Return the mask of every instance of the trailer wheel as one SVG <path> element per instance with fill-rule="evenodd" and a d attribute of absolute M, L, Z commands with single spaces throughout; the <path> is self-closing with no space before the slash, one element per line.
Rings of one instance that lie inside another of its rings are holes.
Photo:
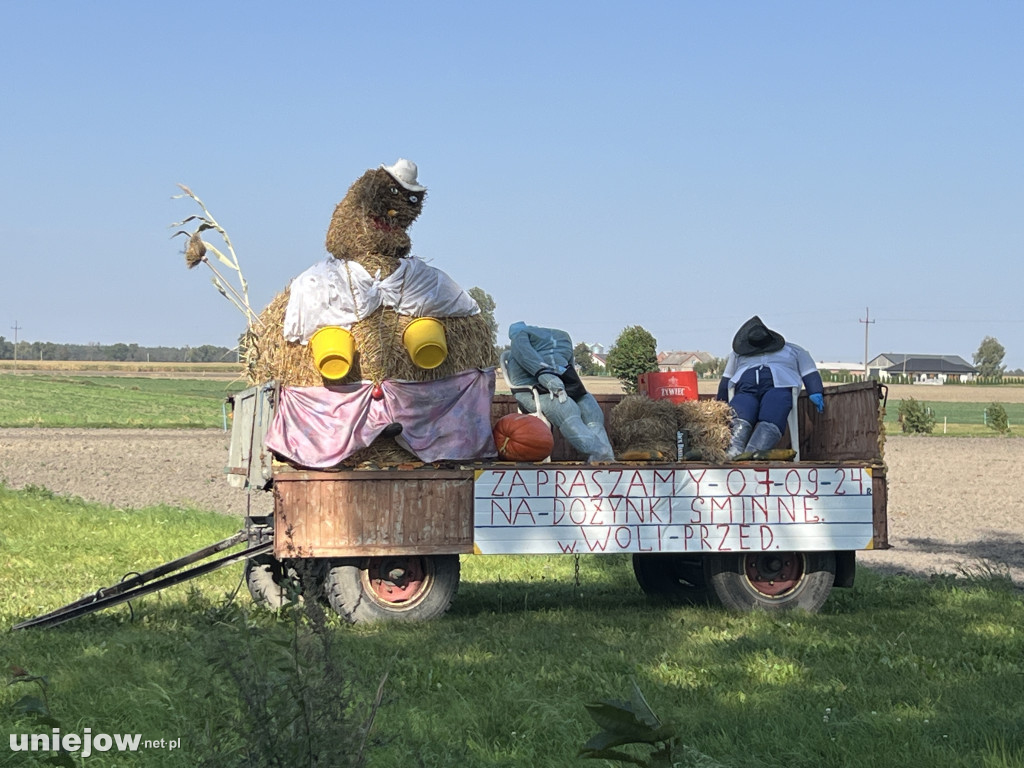
<path fill-rule="evenodd" d="M 414 556 L 393 556 L 334 561 L 329 564 L 325 584 L 326 596 L 332 608 L 350 623 L 363 623 L 388 620 L 417 621 L 432 619 L 442 615 L 448 610 L 457 593 L 460 574 L 459 555 Z"/>
<path fill-rule="evenodd" d="M 245 577 L 247 586 L 254 602 L 274 610 L 278 610 L 297 601 L 302 592 L 302 584 L 298 573 L 295 568 L 285 564 L 271 555 L 258 555 L 247 560 L 245 566 Z"/>
<path fill-rule="evenodd" d="M 777 611 L 796 609 L 817 612 L 825 602 L 834 583 L 836 564 L 834 552 L 759 552 L 740 555 L 706 555 L 705 570 L 708 586 L 718 600 L 727 608 L 740 611 L 760 610 Z"/>
<path fill-rule="evenodd" d="M 642 591 L 651 597 L 681 604 L 699 604 L 708 602 L 708 593 L 701 558 L 672 553 L 633 553 L 632 564 L 635 577 Z"/>

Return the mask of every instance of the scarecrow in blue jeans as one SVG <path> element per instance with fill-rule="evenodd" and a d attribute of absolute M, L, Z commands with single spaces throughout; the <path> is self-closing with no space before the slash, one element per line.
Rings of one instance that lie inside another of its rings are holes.
<path fill-rule="evenodd" d="M 810 354 L 800 346 L 786 342 L 781 334 L 766 327 L 756 314 L 743 324 L 734 336 L 732 347 L 717 393 L 717 400 L 728 401 L 734 412 L 731 430 L 731 442 L 726 454 L 729 459 L 775 448 L 781 438 L 792 406 L 791 388 L 805 387 L 812 403 L 820 414 L 824 409 L 823 386 L 821 377 Z M 734 394 L 729 398 L 730 383 Z"/>
<path fill-rule="evenodd" d="M 575 368 L 572 340 L 568 333 L 562 330 L 528 325 L 517 321 L 509 327 L 510 348 L 507 359 L 510 388 L 523 410 L 531 414 L 537 408 L 530 388 L 536 388 L 541 394 L 539 402 L 541 412 L 561 433 L 572 446 L 587 457 L 589 463 L 614 461 L 614 453 L 605 430 L 603 413 L 596 399 L 587 392 Z"/>

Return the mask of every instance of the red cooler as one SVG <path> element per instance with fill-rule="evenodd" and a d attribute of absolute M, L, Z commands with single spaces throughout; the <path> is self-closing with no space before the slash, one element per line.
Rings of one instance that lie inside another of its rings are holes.
<path fill-rule="evenodd" d="M 658 372 L 653 372 L 642 374 L 638 377 L 638 392 L 646 395 L 652 399 L 667 399 L 675 403 L 694 400 L 698 400 L 698 384 L 696 372 L 692 371 Z"/>

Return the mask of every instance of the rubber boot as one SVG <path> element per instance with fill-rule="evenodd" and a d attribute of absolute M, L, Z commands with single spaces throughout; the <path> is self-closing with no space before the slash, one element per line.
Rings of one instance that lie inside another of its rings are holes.
<path fill-rule="evenodd" d="M 753 424 L 743 419 L 737 418 L 733 420 L 732 429 L 732 436 L 731 441 L 726 453 L 726 457 L 730 460 L 734 459 L 746 450 L 747 443 L 751 435 L 753 428 Z"/>
<path fill-rule="evenodd" d="M 747 444 L 745 452 L 752 453 L 774 449 L 782 437 L 782 433 L 776 425 L 769 422 L 758 422 Z"/>

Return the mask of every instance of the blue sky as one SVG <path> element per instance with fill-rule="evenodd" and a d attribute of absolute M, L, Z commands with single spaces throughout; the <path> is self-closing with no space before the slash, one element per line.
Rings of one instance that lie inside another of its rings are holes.
<path fill-rule="evenodd" d="M 206 269 L 188 271 L 169 224 L 197 211 L 190 201 L 171 199 L 183 182 L 203 199 L 234 240 L 254 307 L 261 310 L 297 274 L 326 255 L 323 240 L 334 205 L 364 170 L 405 156 L 417 163 L 430 196 L 412 231 L 413 250 L 467 288 L 477 285 L 493 296 L 502 329 L 515 320 L 564 328 L 577 340 L 612 345 L 623 328 L 640 324 L 656 337 L 659 350 L 700 349 L 725 356 L 734 331 L 753 313 L 820 360 L 863 361 L 867 309 L 869 357 L 884 352 L 973 355 L 985 335 L 1002 342 L 1010 368 L 1024 367 L 1024 2 L 537 2 L 495 3 L 35 2 L 4 0 L 0 5 L 4 42 L 0 50 L 0 235 L 0 335 L 33 341 L 233 346 L 245 318 L 212 288 Z"/>

